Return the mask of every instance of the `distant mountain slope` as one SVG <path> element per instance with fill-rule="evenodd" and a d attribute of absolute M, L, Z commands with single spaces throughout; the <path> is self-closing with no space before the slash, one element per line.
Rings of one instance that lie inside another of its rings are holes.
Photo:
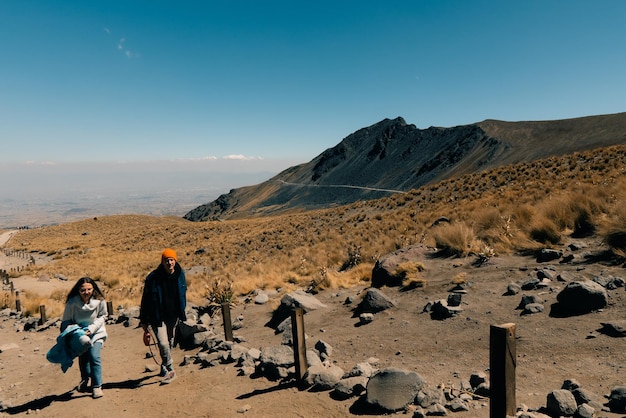
<path fill-rule="evenodd" d="M 289 168 L 263 183 L 234 189 L 212 202 L 200 206 L 187 213 L 183 218 L 194 221 L 250 217 L 348 204 L 355 201 L 373 199 L 413 189 L 448 178 L 508 164 L 531 161 L 553 155 L 560 155 L 618 144 L 626 143 L 626 113 L 620 113 L 555 121 L 509 122 L 489 120 L 474 124 L 447 128 L 431 127 L 422 131 L 402 118 L 387 119 L 357 131 L 347 137 L 334 147 L 326 150 L 310 162 Z"/>

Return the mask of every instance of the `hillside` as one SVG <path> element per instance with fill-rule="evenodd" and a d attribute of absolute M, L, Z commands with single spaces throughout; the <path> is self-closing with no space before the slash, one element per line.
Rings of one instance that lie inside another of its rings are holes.
<path fill-rule="evenodd" d="M 509 164 L 534 161 L 545 157 L 562 155 L 619 144 L 626 142 L 626 113 L 552 121 L 510 122 L 488 120 L 474 124 L 447 128 L 431 127 L 422 131 L 401 118 L 387 119 L 349 135 L 336 146 L 325 151 L 310 162 L 289 168 L 263 183 L 234 189 L 215 200 L 189 211 L 183 218 L 193 221 L 202 221 L 220 219 L 240 219 L 255 216 L 293 212 L 342 205 L 361 200 L 377 199 L 394 193 L 405 192 L 436 182 Z"/>
<path fill-rule="evenodd" d="M 174 349 L 179 379 L 163 388 L 141 339 L 141 329 L 112 320 L 107 326 L 110 337 L 104 350 L 105 396 L 97 401 L 71 390 L 80 380 L 76 368 L 63 374 L 43 357 L 58 333 L 58 322 L 25 332 L 23 324 L 37 317 L 42 303 L 51 319 L 59 315 L 68 287 L 84 274 L 94 277 L 114 306 L 127 311 L 138 304 L 144 276 L 154 267 L 164 246 L 176 247 L 188 279 L 190 304 L 207 309 L 219 285 L 233 284 L 233 316 L 241 327 L 235 331 L 247 349 L 281 346 L 283 335 L 266 326 L 283 296 L 295 290 L 307 290 L 327 307 L 306 314 L 307 348 L 314 348 L 321 339 L 333 348 L 331 363 L 347 372 L 361 362 L 415 372 L 426 378 L 428 393 L 436 395 L 452 388 L 457 394 L 473 373 L 489 373 L 489 331 L 492 324 L 515 323 L 517 327 L 517 404 L 534 412 L 519 416 L 542 418 L 548 392 L 559 389 L 568 378 L 579 383 L 604 418 L 621 418 L 624 414 L 606 410 L 606 396 L 615 386 L 625 386 L 623 339 L 603 331 L 603 323 L 622 320 L 626 314 L 624 286 L 607 289 L 607 307 L 586 314 L 562 317 L 553 313 L 560 292 L 570 281 L 589 280 L 623 283 L 626 248 L 624 201 L 626 197 L 626 144 L 508 166 L 443 181 L 404 194 L 327 209 L 241 220 L 190 222 L 177 217 L 125 215 L 87 218 L 82 221 L 15 232 L 0 253 L 0 267 L 36 260 L 20 273 L 10 273 L 21 295 L 23 321 L 14 314 L 15 296 L 4 289 L 1 295 L 7 304 L 0 313 L 0 416 L 27 416 L 65 417 L 69 407 L 93 416 L 139 416 L 302 417 L 389 416 L 388 412 L 376 412 L 364 402 L 365 395 L 335 400 L 329 391 L 300 390 L 286 381 L 243 375 L 229 353 L 212 363 L 196 362 L 205 351 Z M 422 244 L 432 249 L 403 266 L 407 285 L 381 288 L 397 305 L 374 316 L 373 322 L 362 325 L 354 309 L 372 281 L 374 263 L 390 252 Z M 463 287 L 462 312 L 448 319 L 435 319 L 424 309 L 433 302 L 445 299 L 459 284 Z M 488 418 L 488 400 L 480 394 L 467 399 L 468 410 L 445 414 L 461 418 Z M 548 248 L 563 254 L 558 260 L 542 261 L 536 255 Z M 530 314 L 519 307 L 525 296 L 543 307 Z M 218 339 L 224 334 L 219 313 L 209 324 Z M 264 293 L 270 296 L 266 304 L 256 304 L 254 296 Z M 523 293 L 509 294 L 509 284 L 524 286 Z M 459 254 L 446 256 L 437 250 L 456 248 Z M 542 276 L 541 287 L 528 288 Z M 408 417 L 418 405 L 406 409 Z M 443 216 L 451 221 L 437 223 Z"/>

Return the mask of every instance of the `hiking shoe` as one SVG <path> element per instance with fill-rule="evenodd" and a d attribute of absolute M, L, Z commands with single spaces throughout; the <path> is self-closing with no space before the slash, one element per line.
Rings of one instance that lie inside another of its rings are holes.
<path fill-rule="evenodd" d="M 161 382 L 161 384 L 168 384 L 172 382 L 176 377 L 176 373 L 172 370 L 167 373 L 165 377 Z"/>
<path fill-rule="evenodd" d="M 162 365 L 160 369 L 159 377 L 165 377 L 167 375 L 168 371 L 166 367 Z"/>
<path fill-rule="evenodd" d="M 86 380 L 82 380 L 76 388 L 77 391 L 81 393 L 86 393 L 90 392 L 89 382 L 88 379 L 84 379 Z"/>
<path fill-rule="evenodd" d="M 93 388 L 92 397 L 95 399 L 103 397 L 103 391 L 101 387 L 95 387 Z"/>

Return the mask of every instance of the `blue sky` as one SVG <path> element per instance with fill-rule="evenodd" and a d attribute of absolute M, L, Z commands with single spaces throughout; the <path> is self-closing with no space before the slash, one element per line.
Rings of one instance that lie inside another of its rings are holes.
<path fill-rule="evenodd" d="M 386 118 L 402 117 L 419 128 L 456 126 L 491 119 L 514 121 L 559 119 L 626 111 L 626 1 L 528 0 L 471 0 L 318 1 L 313 2 L 275 1 L 1 0 L 0 5 L 0 37 L 2 56 L 0 67 L 0 168 L 20 165 L 178 161 L 185 164 L 213 164 L 236 161 L 234 171 L 248 164 L 276 170 L 308 161 L 353 132 Z"/>

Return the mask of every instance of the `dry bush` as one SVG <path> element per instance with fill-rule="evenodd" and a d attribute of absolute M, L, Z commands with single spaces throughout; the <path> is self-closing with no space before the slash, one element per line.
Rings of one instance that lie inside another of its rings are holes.
<path fill-rule="evenodd" d="M 495 254 L 505 254 L 511 252 L 511 241 L 516 231 L 513 224 L 512 215 L 504 215 L 500 213 L 500 210 L 494 207 L 488 207 L 481 210 L 472 211 L 474 221 L 473 225 L 476 235 L 481 247 L 478 252 L 487 256 L 492 256 Z"/>
<path fill-rule="evenodd" d="M 455 276 L 452 280 L 452 284 L 453 284 L 457 285 L 466 283 L 466 277 L 467 273 L 463 272 L 456 274 Z"/>
<path fill-rule="evenodd" d="M 599 233 L 602 238 L 604 243 L 609 246 L 609 248 L 612 252 L 621 257 L 626 257 L 626 208 L 621 206 L 615 210 L 610 218 L 604 220 L 599 227 Z"/>
<path fill-rule="evenodd" d="M 45 305 L 46 316 L 49 318 L 59 317 L 62 315 L 65 305 L 65 299 L 59 301 L 47 296 L 31 292 L 20 292 L 19 296 L 21 307 L 22 315 L 26 317 L 40 316 L 40 307 Z"/>
<path fill-rule="evenodd" d="M 398 277 L 402 282 L 402 286 L 405 288 L 413 288 L 422 287 L 428 282 L 419 274 L 425 270 L 425 265 L 421 262 L 405 262 L 400 264 L 399 264 L 394 272 L 394 276 Z"/>
<path fill-rule="evenodd" d="M 561 243 L 561 229 L 555 224 L 553 220 L 545 217 L 539 217 L 534 219 L 529 228 L 529 237 L 536 242 L 547 245 L 556 245 Z"/>
<path fill-rule="evenodd" d="M 458 222 L 456 223 L 444 223 L 434 228 L 432 233 L 437 247 L 441 254 L 445 256 L 463 257 L 476 252 L 478 247 L 474 232 L 470 227 L 463 223 Z"/>
<path fill-rule="evenodd" d="M 15 296 L 12 292 L 2 290 L 4 291 L 0 291 L 0 309 L 8 309 L 6 308 L 14 309 L 16 305 L 15 304 Z"/>

